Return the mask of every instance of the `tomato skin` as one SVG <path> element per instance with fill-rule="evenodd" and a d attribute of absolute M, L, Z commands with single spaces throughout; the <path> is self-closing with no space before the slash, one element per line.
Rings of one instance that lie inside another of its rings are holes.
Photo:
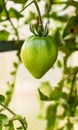
<path fill-rule="evenodd" d="M 43 37 L 35 36 L 31 36 L 27 38 L 24 43 L 21 50 L 21 58 L 22 62 L 25 66 L 35 78 L 39 78 L 38 79 L 42 77 L 52 66 L 54 64 L 57 57 L 58 52 L 57 50 L 57 46 L 55 41 L 54 38 L 53 38 L 50 36 Z"/>

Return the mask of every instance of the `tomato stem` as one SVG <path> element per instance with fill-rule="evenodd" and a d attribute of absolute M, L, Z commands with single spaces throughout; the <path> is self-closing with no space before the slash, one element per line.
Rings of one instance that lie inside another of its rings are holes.
<path fill-rule="evenodd" d="M 36 7 L 39 17 L 39 20 L 41 21 L 39 21 L 42 27 L 43 30 L 43 24 L 41 14 L 39 7 L 36 0 L 33 0 L 34 3 Z"/>
<path fill-rule="evenodd" d="M 33 1 L 32 1 L 29 3 L 20 11 L 18 12 L 21 13 L 23 11 L 33 3 Z"/>

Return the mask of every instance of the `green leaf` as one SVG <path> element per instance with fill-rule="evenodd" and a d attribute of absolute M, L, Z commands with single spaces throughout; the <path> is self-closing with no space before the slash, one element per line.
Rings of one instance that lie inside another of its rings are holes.
<path fill-rule="evenodd" d="M 51 84 L 50 86 L 49 82 L 43 82 L 40 86 L 38 90 L 39 91 L 40 99 L 43 100 L 49 100 L 50 98 L 51 93 L 52 89 Z"/>
<path fill-rule="evenodd" d="M 14 130 L 14 126 L 12 121 L 9 121 L 9 123 L 5 125 L 5 130 Z"/>
<path fill-rule="evenodd" d="M 0 41 L 4 41 L 8 40 L 9 34 L 9 32 L 4 30 L 0 31 Z"/>
<path fill-rule="evenodd" d="M 4 16 L 6 20 L 5 21 L 7 20 L 6 15 L 6 13 L 4 9 L 1 11 L 0 18 L 1 21 Z"/>
<path fill-rule="evenodd" d="M 64 39 L 67 35 L 71 34 L 75 34 L 78 33 L 78 16 L 74 16 L 70 18 L 63 32 L 63 37 Z"/>
<path fill-rule="evenodd" d="M 62 91 L 60 87 L 55 87 L 54 90 L 53 89 L 50 95 L 50 100 L 58 100 L 62 97 L 65 97 L 65 93 L 63 92 Z"/>
<path fill-rule="evenodd" d="M 0 114 L 0 130 L 3 130 L 5 122 L 9 119 L 8 118 L 6 115 L 2 114 Z"/>
<path fill-rule="evenodd" d="M 75 37 L 71 37 L 69 38 L 63 41 L 65 41 L 65 45 L 63 45 L 61 49 L 65 54 L 66 52 L 66 54 L 67 59 L 70 55 L 72 53 L 77 50 L 78 50 L 78 46 L 77 45 L 78 43 L 75 42 Z"/>
<path fill-rule="evenodd" d="M 20 18 L 24 16 L 18 12 L 18 11 L 13 8 L 10 8 L 8 12 L 10 16 L 10 18 L 15 18 L 19 19 Z"/>
<path fill-rule="evenodd" d="M 78 2 L 74 1 L 73 0 L 72 5 L 78 9 Z"/>
<path fill-rule="evenodd" d="M 66 22 L 68 19 L 69 18 L 68 15 L 64 14 L 66 15 L 61 16 L 56 13 L 57 12 L 53 12 L 49 14 L 48 13 L 48 17 L 61 22 Z M 47 17 L 47 15 L 44 16 Z"/>
<path fill-rule="evenodd" d="M 3 28 L 4 26 L 5 28 L 9 26 L 7 24 L 3 24 Z"/>
<path fill-rule="evenodd" d="M 16 74 L 16 71 L 13 71 L 9 74 L 14 75 Z"/>
<path fill-rule="evenodd" d="M 60 69 L 62 66 L 62 64 L 60 60 L 57 61 L 57 65 Z"/>
<path fill-rule="evenodd" d="M 45 11 L 47 15 L 50 11 L 52 6 L 52 1 L 50 0 L 46 0 L 45 5 Z"/>
<path fill-rule="evenodd" d="M 69 122 L 66 124 L 66 130 L 73 130 L 74 128 L 73 123 Z"/>
<path fill-rule="evenodd" d="M 16 129 L 18 130 L 23 130 L 23 127 L 21 126 Z"/>
<path fill-rule="evenodd" d="M 29 0 L 10 0 L 12 1 L 19 4 L 25 3 Z"/>
<path fill-rule="evenodd" d="M 16 62 L 13 63 L 14 68 L 17 68 L 18 67 L 18 63 Z"/>
<path fill-rule="evenodd" d="M 78 107 L 77 105 L 75 112 L 75 116 L 78 116 Z"/>
<path fill-rule="evenodd" d="M 76 123 L 78 123 L 78 116 L 74 116 L 76 117 L 73 117 L 73 121 Z"/>
<path fill-rule="evenodd" d="M 43 82 L 45 83 L 42 83 L 38 90 L 39 91 L 40 99 L 45 101 L 58 100 L 60 100 L 58 99 L 62 97 L 65 98 L 66 96 L 67 95 L 63 92 L 62 92 L 61 88 L 62 90 L 61 86 L 59 87 L 55 87 L 52 89 L 51 85 L 47 82 Z"/>
<path fill-rule="evenodd" d="M 0 0 L 0 14 L 3 10 L 3 5 L 2 0 Z"/>
<path fill-rule="evenodd" d="M 53 130 L 53 129 L 55 125 L 56 118 L 57 104 L 53 105 L 55 104 L 48 106 L 46 114 L 47 124 L 47 129 L 45 130 Z"/>
<path fill-rule="evenodd" d="M 29 24 L 32 20 L 36 19 L 36 14 L 34 12 L 30 11 L 28 12 L 28 16 L 25 21 L 25 24 Z"/>
<path fill-rule="evenodd" d="M 57 129 L 59 130 L 64 130 L 64 127 L 60 128 Z"/>
<path fill-rule="evenodd" d="M 2 0 L 0 0 L 0 4 L 2 4 Z"/>
<path fill-rule="evenodd" d="M 0 95 L 0 102 L 5 102 L 5 97 L 2 95 Z"/>
<path fill-rule="evenodd" d="M 77 43 L 75 42 L 75 38 L 73 37 L 64 41 L 66 42 L 65 46 L 69 49 L 70 53 L 71 53 L 76 50 L 78 50 Z"/>

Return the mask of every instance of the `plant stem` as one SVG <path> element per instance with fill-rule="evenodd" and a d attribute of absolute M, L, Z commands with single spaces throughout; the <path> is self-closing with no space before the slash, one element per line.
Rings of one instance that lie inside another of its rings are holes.
<path fill-rule="evenodd" d="M 53 2 L 53 4 L 68 4 L 68 2 Z"/>
<path fill-rule="evenodd" d="M 34 2 L 32 1 L 27 5 L 20 11 L 18 12 L 21 13 L 23 11 Z"/>
<path fill-rule="evenodd" d="M 13 117 L 10 121 L 18 120 L 21 124 L 24 130 L 28 129 L 27 128 L 27 123 L 25 119 L 24 117 L 24 119 L 20 116 L 16 114 L 9 108 L 4 104 L 0 102 L 0 105 L 5 109 L 10 112 L 13 116 Z"/>
<path fill-rule="evenodd" d="M 76 75 L 78 71 L 77 70 L 74 74 L 72 81 L 70 93 L 70 97 L 71 97 L 74 87 L 73 87 L 76 79 Z"/>
<path fill-rule="evenodd" d="M 23 120 L 19 120 L 24 129 L 25 130 L 27 129 L 27 123 L 26 120 L 24 124 Z M 24 120 L 25 120 L 25 119 L 24 118 Z"/>
<path fill-rule="evenodd" d="M 39 17 L 40 23 L 42 27 L 43 30 L 43 24 L 41 15 L 39 7 L 36 0 L 33 0 L 34 3 L 36 7 Z"/>
<path fill-rule="evenodd" d="M 26 119 L 21 117 L 22 116 L 16 115 L 14 117 L 9 120 L 9 121 L 13 121 L 18 120 L 21 124 L 24 130 L 28 129 L 27 128 L 27 124 Z"/>
<path fill-rule="evenodd" d="M 73 115 L 75 111 L 77 99 L 77 87 L 74 92 L 74 85 L 76 81 L 76 76 L 78 72 L 78 68 L 73 74 L 72 83 L 71 82 L 71 87 L 69 95 L 69 100 L 70 110 L 70 114 Z M 73 95 L 73 91 L 75 94 L 74 100 L 75 100 L 73 104 L 72 103 L 73 106 L 71 108 L 71 100 L 73 97 L 72 98 Z M 72 108 L 73 108 L 73 109 L 72 110 Z M 70 117 L 70 116 L 69 115 L 69 117 Z"/>
<path fill-rule="evenodd" d="M 43 24 L 41 14 L 39 7 L 36 0 L 34 0 L 32 1 L 21 10 L 20 13 L 26 8 L 32 4 L 33 2 L 35 4 L 39 17 L 39 21 L 42 27 L 43 30 Z"/>
<path fill-rule="evenodd" d="M 22 39 L 21 42 L 20 40 L 18 44 L 18 41 L 0 41 L 0 52 L 14 51 L 15 50 L 20 51 L 22 45 L 24 41 Z"/>
<path fill-rule="evenodd" d="M 5 109 L 10 112 L 14 117 L 16 114 L 4 104 L 0 102 L 0 105 Z"/>
<path fill-rule="evenodd" d="M 11 20 L 9 14 L 7 10 L 5 1 L 3 0 L 2 0 L 3 2 L 4 9 L 6 13 L 7 18 L 9 21 L 14 30 L 16 35 L 17 35 L 17 39 L 19 42 L 19 37 L 18 32 Z"/>

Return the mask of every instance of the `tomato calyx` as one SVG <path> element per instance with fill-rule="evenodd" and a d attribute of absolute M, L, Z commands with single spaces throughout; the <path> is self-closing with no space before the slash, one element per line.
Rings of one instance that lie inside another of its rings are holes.
<path fill-rule="evenodd" d="M 46 37 L 47 36 L 49 32 L 47 27 L 47 23 L 44 28 L 41 24 L 30 24 L 30 30 L 35 36 Z"/>

